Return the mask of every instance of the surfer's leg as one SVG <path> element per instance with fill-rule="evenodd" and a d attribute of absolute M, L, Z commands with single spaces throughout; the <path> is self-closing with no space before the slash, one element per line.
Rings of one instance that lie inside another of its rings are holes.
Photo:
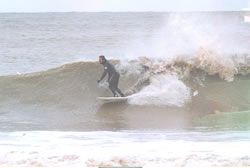
<path fill-rule="evenodd" d="M 115 91 L 116 89 L 111 85 L 109 85 L 109 87 L 111 91 L 112 92 L 114 97 L 118 97 L 118 96 Z"/>
<path fill-rule="evenodd" d="M 109 87 L 112 92 L 114 97 L 118 97 L 117 93 L 116 95 L 116 90 L 114 81 L 114 77 L 113 76 L 109 82 Z"/>
<path fill-rule="evenodd" d="M 125 97 L 125 96 L 122 92 L 118 87 L 120 75 L 118 75 L 114 80 L 114 82 L 115 90 L 119 93 L 121 97 Z"/>
<path fill-rule="evenodd" d="M 120 97 L 125 97 L 125 96 L 119 88 L 116 88 L 116 91 L 122 96 Z"/>

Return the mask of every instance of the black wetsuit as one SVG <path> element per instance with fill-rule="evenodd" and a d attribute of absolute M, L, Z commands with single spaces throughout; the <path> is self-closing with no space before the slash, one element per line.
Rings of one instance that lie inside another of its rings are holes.
<path fill-rule="evenodd" d="M 108 79 L 109 87 L 111 90 L 114 96 L 114 97 L 118 97 L 117 93 L 115 92 L 117 92 L 121 95 L 119 96 L 125 97 L 125 96 L 118 87 L 118 86 L 120 75 L 116 70 L 112 64 L 107 61 L 106 61 L 102 63 L 104 67 L 104 71 L 100 80 L 101 81 L 106 75 L 108 72 Z"/>

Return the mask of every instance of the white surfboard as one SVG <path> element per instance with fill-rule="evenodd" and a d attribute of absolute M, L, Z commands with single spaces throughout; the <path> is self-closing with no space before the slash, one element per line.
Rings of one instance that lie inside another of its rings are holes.
<path fill-rule="evenodd" d="M 97 97 L 96 99 L 101 102 L 103 103 L 107 103 L 120 102 L 124 102 L 128 100 L 128 97 Z"/>

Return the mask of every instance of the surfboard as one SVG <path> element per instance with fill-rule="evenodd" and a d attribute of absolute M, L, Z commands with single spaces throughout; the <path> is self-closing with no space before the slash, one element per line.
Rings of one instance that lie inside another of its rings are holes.
<path fill-rule="evenodd" d="M 97 97 L 96 99 L 101 102 L 104 103 L 109 103 L 122 102 L 126 102 L 128 99 L 128 97 Z"/>

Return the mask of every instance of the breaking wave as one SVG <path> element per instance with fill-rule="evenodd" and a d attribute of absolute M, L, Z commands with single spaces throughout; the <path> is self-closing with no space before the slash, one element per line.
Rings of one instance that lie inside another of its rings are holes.
<path fill-rule="evenodd" d="M 98 62 L 76 62 L 45 71 L 36 73 L 5 76 L 0 77 L 1 106 L 1 113 L 5 114 L 12 113 L 16 113 L 12 117 L 12 122 L 16 120 L 17 123 L 22 122 L 18 117 L 23 118 L 22 113 L 28 113 L 29 118 L 33 118 L 27 120 L 27 128 L 30 120 L 34 123 L 51 123 L 56 129 L 59 124 L 65 124 L 66 127 L 77 122 L 70 119 L 73 116 L 82 116 L 77 118 L 78 124 L 85 122 L 89 124 L 89 127 L 96 127 L 94 121 L 96 112 L 105 111 L 117 111 L 121 110 L 126 111 L 145 112 L 145 108 L 155 111 L 166 112 L 173 108 L 189 113 L 190 111 L 195 114 L 202 113 L 202 115 L 219 111 L 226 111 L 249 110 L 249 98 L 247 94 L 249 91 L 250 54 L 246 53 L 236 55 L 222 56 L 206 49 L 200 48 L 196 55 L 187 60 L 185 56 L 180 56 L 171 62 L 160 59 L 152 59 L 145 57 L 141 57 L 137 59 L 128 61 L 110 60 L 121 73 L 120 87 L 130 99 L 123 109 L 113 104 L 104 106 L 96 101 L 96 97 L 101 96 L 112 96 L 105 82 L 98 86 L 97 81 L 102 73 L 103 68 Z M 64 123 L 60 123 L 57 118 L 64 118 Z M 44 121 L 37 118 L 44 118 Z"/>
<path fill-rule="evenodd" d="M 112 61 L 120 72 L 122 76 L 120 83 L 122 89 L 128 95 L 133 95 L 134 98 L 138 97 L 141 101 L 139 102 L 135 100 L 130 102 L 137 104 L 136 102 L 141 105 L 150 104 L 181 106 L 189 102 L 191 90 L 198 86 L 203 86 L 202 82 L 207 82 L 205 78 L 216 77 L 218 81 L 233 82 L 235 77 L 248 75 L 250 71 L 249 67 L 250 63 L 250 55 L 246 53 L 238 55 L 231 55 L 231 57 L 224 57 L 206 49 L 200 48 L 196 55 L 187 61 L 181 56 L 171 62 L 160 59 L 150 59 L 146 57 L 141 57 L 135 60 L 125 62 L 121 62 L 117 60 Z M 35 73 L 6 76 L 0 77 L 1 83 L 1 95 L 5 100 L 18 99 L 24 103 L 52 103 L 60 106 L 65 103 L 74 106 L 81 101 L 81 105 L 84 102 L 93 102 L 97 96 L 110 96 L 106 89 L 105 82 L 98 86 L 96 81 L 102 73 L 102 66 L 95 62 L 76 62 L 71 64 L 67 64 L 56 68 L 45 71 Z M 190 81 L 194 82 L 190 85 Z"/>

